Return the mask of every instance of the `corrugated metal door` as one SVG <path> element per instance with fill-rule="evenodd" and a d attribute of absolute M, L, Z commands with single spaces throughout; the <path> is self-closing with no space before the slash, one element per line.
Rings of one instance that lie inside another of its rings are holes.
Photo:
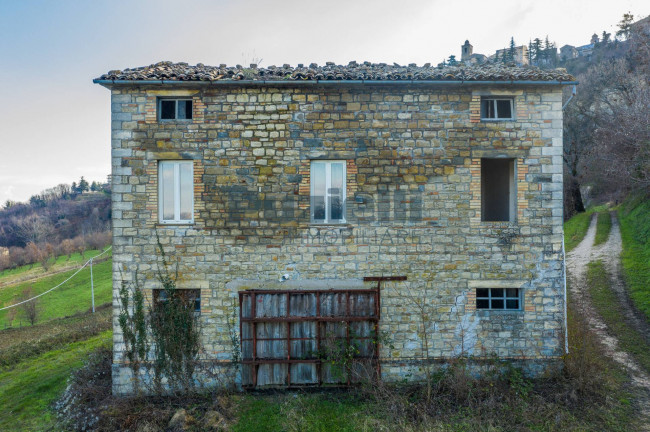
<path fill-rule="evenodd" d="M 380 306 L 379 289 L 351 290 L 253 290 L 240 292 L 240 330 L 242 357 L 242 384 L 244 388 L 275 387 L 325 386 L 351 385 L 365 375 L 379 373 L 378 352 L 378 326 Z"/>

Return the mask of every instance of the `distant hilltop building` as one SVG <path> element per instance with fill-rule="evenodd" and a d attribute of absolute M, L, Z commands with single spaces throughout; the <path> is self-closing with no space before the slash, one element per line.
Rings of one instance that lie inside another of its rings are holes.
<path fill-rule="evenodd" d="M 585 57 L 590 58 L 593 52 L 594 48 L 599 42 L 598 35 L 594 34 L 589 44 L 576 47 L 571 45 L 565 45 L 560 48 L 560 58 L 565 61 L 571 59 L 581 57 Z"/>
<path fill-rule="evenodd" d="M 586 57 L 590 58 L 593 52 L 594 48 L 600 41 L 599 36 L 594 33 L 591 38 L 590 43 L 585 45 L 575 47 L 571 45 L 564 45 L 560 50 L 560 58 L 563 60 L 567 60 L 580 57 Z"/>
<path fill-rule="evenodd" d="M 553 43 L 549 43 L 548 37 L 544 43 L 537 39 L 529 45 L 522 45 L 500 49 L 490 56 L 474 53 L 473 48 L 468 39 L 461 47 L 460 63 L 468 66 L 486 63 L 513 63 L 519 66 L 527 65 L 542 66 L 555 66 L 558 58 L 558 51 Z M 605 32 L 602 41 L 598 34 L 594 33 L 591 38 L 589 43 L 581 46 L 565 45 L 559 49 L 559 59 L 563 61 L 583 57 L 590 59 L 596 47 L 609 41 L 609 34 Z M 650 15 L 631 24 L 629 30 L 633 33 L 645 33 L 650 34 Z M 453 54 L 447 61 L 443 62 L 438 66 L 453 65 L 459 63 Z"/>
<path fill-rule="evenodd" d="M 464 44 L 461 48 L 462 48 L 461 55 L 461 62 L 468 65 L 485 63 L 487 60 L 487 56 L 480 54 L 473 54 L 473 47 L 467 39 Z"/>
<path fill-rule="evenodd" d="M 529 64 L 529 58 L 528 47 L 525 45 L 521 45 L 514 48 L 514 63 L 519 66 Z M 507 55 L 510 49 L 506 47 L 505 49 L 497 50 L 495 54 L 489 57 L 489 59 L 497 61 Z"/>
<path fill-rule="evenodd" d="M 491 62 L 498 62 L 509 52 L 509 48 L 498 50 L 489 57 L 483 54 L 473 53 L 473 47 L 467 39 L 461 47 L 461 63 L 468 65 L 476 65 Z M 524 65 L 528 65 L 529 63 L 528 47 L 525 44 L 514 48 L 515 51 L 514 56 L 514 63 L 519 66 Z"/>
<path fill-rule="evenodd" d="M 579 57 L 579 52 L 577 48 L 573 46 L 569 45 L 565 45 L 560 48 L 560 57 L 562 60 L 566 60 L 575 58 Z"/>
<path fill-rule="evenodd" d="M 581 57 L 585 57 L 590 59 L 595 47 L 600 43 L 606 41 L 601 41 L 598 34 L 594 33 L 591 38 L 589 44 L 579 46 L 565 45 L 560 48 L 560 58 L 564 61 Z M 631 24 L 630 28 L 632 32 L 648 32 L 650 35 L 650 16 L 649 16 Z"/>

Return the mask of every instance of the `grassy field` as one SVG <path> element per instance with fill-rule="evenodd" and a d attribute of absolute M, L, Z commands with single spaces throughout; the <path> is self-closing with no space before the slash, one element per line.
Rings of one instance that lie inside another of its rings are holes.
<path fill-rule="evenodd" d="M 382 430 L 375 428 L 380 422 L 373 418 L 372 411 L 373 405 L 347 393 L 333 393 L 301 394 L 297 394 L 266 396 L 247 396 L 240 401 L 238 408 L 240 416 L 237 422 L 232 428 L 233 432 L 299 431 L 304 432 L 352 432 L 365 430 L 369 431 Z"/>
<path fill-rule="evenodd" d="M 91 307 L 90 284 L 90 270 L 86 268 L 66 284 L 39 299 L 39 323 L 29 327 L 21 310 L 14 321 L 14 327 L 3 330 L 7 311 L 0 311 L 0 431 L 22 431 L 61 430 L 51 409 L 51 404 L 58 398 L 65 387 L 71 372 L 81 366 L 90 353 L 103 346 L 110 346 L 112 341 L 110 300 L 112 282 L 111 259 L 93 265 L 97 314 L 83 313 Z M 74 270 L 52 275 L 45 274 L 39 264 L 32 267 L 27 266 L 0 273 L 0 282 L 9 283 L 26 278 L 39 277 L 36 281 L 19 283 L 0 287 L 0 305 L 6 305 L 21 295 L 24 289 L 31 287 L 36 295 L 56 285 L 74 273 Z M 81 266 L 90 256 L 97 255 L 96 251 L 87 253 L 85 259 L 78 255 L 73 255 L 69 261 L 66 257 L 58 257 L 56 264 L 50 269 L 50 273 L 72 266 Z M 17 328 L 18 321 L 23 320 L 23 327 Z"/>
<path fill-rule="evenodd" d="M 342 392 L 255 394 L 218 396 L 230 408 L 225 411 L 230 430 L 241 432 L 274 431 L 335 431 L 500 431 L 521 430 L 558 431 L 635 430 L 635 408 L 627 391 L 625 374 L 603 355 L 597 341 L 580 318 L 570 312 L 569 325 L 571 349 L 565 360 L 565 373 L 559 376 L 530 381 L 514 373 L 493 384 L 469 378 L 465 375 L 436 377 L 434 400 L 428 406 L 422 402 L 422 390 L 407 388 L 391 393 L 370 390 Z M 67 318 L 56 318 L 89 309 L 89 273 L 85 270 L 70 282 L 75 283 L 44 296 L 42 316 L 48 321 L 33 327 L 0 331 L 0 431 L 61 430 L 50 406 L 61 394 L 72 371 L 80 367 L 92 351 L 111 345 L 110 308 L 102 308 L 96 315 L 82 314 Z M 143 423 L 151 422 L 152 412 L 161 414 L 156 424 L 165 427 L 177 408 L 183 406 L 194 417 L 193 430 L 200 430 L 206 410 L 216 406 L 212 397 L 204 404 L 165 402 L 159 398 L 150 401 L 146 399 L 129 404 L 117 404 L 108 410 L 109 424 L 114 425 L 127 418 L 136 425 L 140 415 Z M 589 269 L 590 284 L 595 301 L 606 310 L 609 319 L 622 322 L 607 284 L 602 265 L 594 264 Z M 108 302 L 111 297 L 111 261 L 94 266 L 97 305 Z M 593 209 L 568 221 L 565 233 L 573 248 L 585 235 Z M 38 293 L 67 278 L 68 273 L 40 279 L 32 288 Z M 21 291 L 25 284 L 0 289 L 0 305 Z M 634 219 L 640 215 L 633 212 L 628 217 Z"/>
<path fill-rule="evenodd" d="M 596 233 L 594 241 L 594 246 L 602 244 L 606 242 L 609 236 L 611 229 L 611 216 L 609 212 L 605 211 L 597 214 L 597 220 Z"/>
<path fill-rule="evenodd" d="M 638 197 L 627 201 L 620 206 L 618 214 L 620 223 L 623 246 L 622 258 L 623 272 L 630 295 L 634 303 L 645 315 L 650 322 L 650 200 L 646 197 Z"/>
<path fill-rule="evenodd" d="M 587 275 L 587 284 L 592 301 L 599 313 L 603 318 L 608 327 L 618 339 L 620 344 L 620 349 L 631 353 L 633 356 L 646 371 L 650 373 L 650 348 L 645 342 L 644 338 L 625 322 L 625 312 L 619 303 L 616 295 L 610 288 L 611 283 L 608 275 L 601 261 L 589 263 Z"/>
<path fill-rule="evenodd" d="M 97 250 L 87 250 L 82 258 L 81 253 L 74 253 L 69 257 L 66 255 L 59 256 L 54 259 L 48 272 L 38 263 L 18 267 L 14 269 L 7 269 L 0 272 L 0 284 L 4 285 L 16 283 L 29 278 L 35 278 L 70 267 L 79 267 L 89 259 L 94 256 L 98 255 L 103 251 Z M 111 252 L 107 253 L 110 257 Z"/>
<path fill-rule="evenodd" d="M 38 301 L 39 313 L 37 322 L 41 322 L 56 318 L 67 316 L 89 310 L 91 305 L 90 269 L 87 267 L 65 284 L 42 297 Z M 0 288 L 0 305 L 6 306 L 17 300 L 25 289 L 31 288 L 34 294 L 39 294 L 53 287 L 62 282 L 76 271 L 71 270 L 50 276 L 45 276 L 33 282 L 25 282 Z M 99 305 L 110 302 L 112 298 L 112 259 L 93 265 L 94 286 L 95 294 L 95 304 Z M 18 307 L 18 314 L 14 320 L 12 325 L 29 325 L 20 307 Z M 0 311 L 0 329 L 10 326 L 7 317 L 8 311 Z"/>
<path fill-rule="evenodd" d="M 57 399 L 66 386 L 68 377 L 73 370 L 81 366 L 84 360 L 90 353 L 99 348 L 110 344 L 112 340 L 112 331 L 106 331 L 82 341 L 64 345 L 59 348 L 22 361 L 9 368 L 0 369 L 0 431 L 29 431 L 56 430 L 56 420 L 49 406 Z"/>
<path fill-rule="evenodd" d="M 85 313 L 66 318 L 61 318 L 49 321 L 45 323 L 19 328 L 13 328 L 0 331 L 0 368 L 11 366 L 27 358 L 43 354 L 51 350 L 56 349 L 71 343 L 82 341 L 111 328 L 112 318 L 112 308 L 107 304 L 98 308 L 95 314 Z"/>

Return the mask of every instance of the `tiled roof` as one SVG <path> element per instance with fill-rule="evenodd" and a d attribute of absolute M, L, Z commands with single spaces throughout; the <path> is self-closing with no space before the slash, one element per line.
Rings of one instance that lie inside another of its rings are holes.
<path fill-rule="evenodd" d="M 422 81 L 557 81 L 568 82 L 576 80 L 563 69 L 545 70 L 534 67 L 520 67 L 497 64 L 470 66 L 455 66 L 437 67 L 427 64 L 420 66 L 413 64 L 406 66 L 364 62 L 360 63 L 352 62 L 344 66 L 329 62 L 325 65 L 311 64 L 307 66 L 300 64 L 295 67 L 288 65 L 259 68 L 255 65 L 244 67 L 240 65 L 229 67 L 223 64 L 219 66 L 208 66 L 200 63 L 194 66 L 183 63 L 161 62 L 148 66 L 121 70 L 113 70 L 96 79 L 96 81 L 110 80 L 129 81 L 163 80 L 168 81 L 289 81 L 320 80 L 376 81 L 380 80 L 395 81 L 405 80 Z"/>

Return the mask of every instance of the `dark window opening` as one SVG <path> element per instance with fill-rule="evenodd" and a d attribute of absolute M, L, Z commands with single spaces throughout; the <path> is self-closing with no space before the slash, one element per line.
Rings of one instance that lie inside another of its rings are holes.
<path fill-rule="evenodd" d="M 517 288 L 480 288 L 476 290 L 476 309 L 501 310 L 520 310 L 522 301 L 521 296 L 522 290 Z"/>
<path fill-rule="evenodd" d="M 192 119 L 192 100 L 178 99 L 159 99 L 159 118 L 162 120 L 188 120 Z"/>
<path fill-rule="evenodd" d="M 513 119 L 513 100 L 508 98 L 481 98 L 481 119 Z"/>
<path fill-rule="evenodd" d="M 201 309 L 201 302 L 200 289 L 176 289 L 174 293 L 175 296 L 185 301 L 189 306 L 193 307 L 194 312 L 200 313 Z M 155 308 L 158 305 L 163 304 L 169 301 L 169 293 L 164 289 L 153 289 L 153 303 Z"/>
<path fill-rule="evenodd" d="M 514 159 L 481 159 L 481 179 L 482 221 L 514 221 L 515 202 Z"/>

